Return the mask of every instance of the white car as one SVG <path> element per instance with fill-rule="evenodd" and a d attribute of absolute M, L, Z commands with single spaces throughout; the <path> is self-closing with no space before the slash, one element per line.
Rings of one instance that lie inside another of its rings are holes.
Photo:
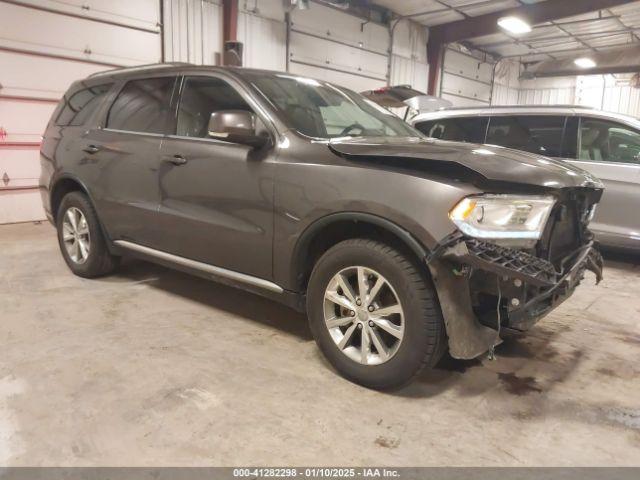
<path fill-rule="evenodd" d="M 602 244 L 608 246 L 640 250 L 640 120 L 627 116 L 579 106 L 507 106 L 509 107 L 449 108 L 419 114 L 410 119 L 409 123 L 427 136 L 447 140 L 496 145 L 525 151 L 567 161 L 591 173 L 603 181 L 605 190 L 590 227 Z"/>

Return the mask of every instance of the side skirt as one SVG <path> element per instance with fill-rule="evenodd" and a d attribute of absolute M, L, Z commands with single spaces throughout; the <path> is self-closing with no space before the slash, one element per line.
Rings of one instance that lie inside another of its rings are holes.
<path fill-rule="evenodd" d="M 304 295 L 298 293 L 285 290 L 277 284 L 267 280 L 198 261 L 179 256 L 124 240 L 115 240 L 114 245 L 118 248 L 131 253 L 137 257 L 207 279 L 214 280 L 218 282 L 258 294 L 285 304 L 299 311 L 304 311 Z"/>

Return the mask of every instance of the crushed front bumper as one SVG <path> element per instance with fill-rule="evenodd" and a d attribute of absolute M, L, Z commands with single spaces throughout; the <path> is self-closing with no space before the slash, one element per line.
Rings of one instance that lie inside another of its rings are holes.
<path fill-rule="evenodd" d="M 487 351 L 500 342 L 499 333 L 504 330 L 525 331 L 571 295 L 588 270 L 595 274 L 597 284 L 602 278 L 603 261 L 601 256 L 592 240 L 556 263 L 560 268 L 548 261 L 525 252 L 458 235 L 454 235 L 443 241 L 427 260 L 437 289 L 447 330 L 451 355 L 457 358 L 473 358 Z"/>

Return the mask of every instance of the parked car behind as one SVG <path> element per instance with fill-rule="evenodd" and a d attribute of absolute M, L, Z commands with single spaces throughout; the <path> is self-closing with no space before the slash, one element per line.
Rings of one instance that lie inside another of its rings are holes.
<path fill-rule="evenodd" d="M 526 330 L 573 293 L 588 269 L 601 276 L 601 260 L 587 226 L 603 185 L 586 172 L 560 162 L 518 151 L 428 139 L 392 113 L 355 93 L 332 84 L 290 74 L 247 69 L 162 65 L 105 72 L 73 83 L 47 125 L 41 149 L 43 207 L 57 229 L 61 254 L 73 273 L 92 278 L 113 271 L 121 255 L 130 254 L 268 296 L 307 313 L 314 338 L 333 366 L 347 378 L 372 388 L 388 388 L 406 383 L 424 367 L 436 364 L 447 348 L 455 358 L 474 358 L 498 345 L 503 330 Z"/>
<path fill-rule="evenodd" d="M 590 172 L 603 181 L 605 190 L 590 228 L 603 245 L 640 250 L 640 120 L 627 116 L 576 106 L 513 106 L 515 107 L 454 108 L 420 114 L 411 119 L 410 123 L 427 136 L 441 139 L 503 146 L 566 161 Z"/>

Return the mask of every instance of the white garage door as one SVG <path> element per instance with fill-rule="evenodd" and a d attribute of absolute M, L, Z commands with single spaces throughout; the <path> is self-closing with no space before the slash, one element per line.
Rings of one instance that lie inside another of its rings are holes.
<path fill-rule="evenodd" d="M 25 0 L 8 3 L 0 2 L 0 117 L 0 224 L 44 219 L 37 185 L 40 171 L 39 154 L 41 135 L 57 102 L 71 82 L 96 71 L 116 67 L 158 62 L 162 56 L 159 25 L 159 2 L 155 0 Z"/>
<path fill-rule="evenodd" d="M 389 36 L 387 28 L 321 5 L 314 3 L 309 10 L 293 10 L 291 18 L 292 24 L 291 28 L 289 65 L 292 72 L 334 82 L 357 91 L 369 90 L 381 87 L 387 84 L 387 52 L 389 45 Z"/>
<path fill-rule="evenodd" d="M 493 64 L 483 61 L 468 54 L 447 47 L 445 52 L 441 82 L 442 98 L 449 100 L 456 106 L 486 106 L 490 104 L 493 69 Z"/>

